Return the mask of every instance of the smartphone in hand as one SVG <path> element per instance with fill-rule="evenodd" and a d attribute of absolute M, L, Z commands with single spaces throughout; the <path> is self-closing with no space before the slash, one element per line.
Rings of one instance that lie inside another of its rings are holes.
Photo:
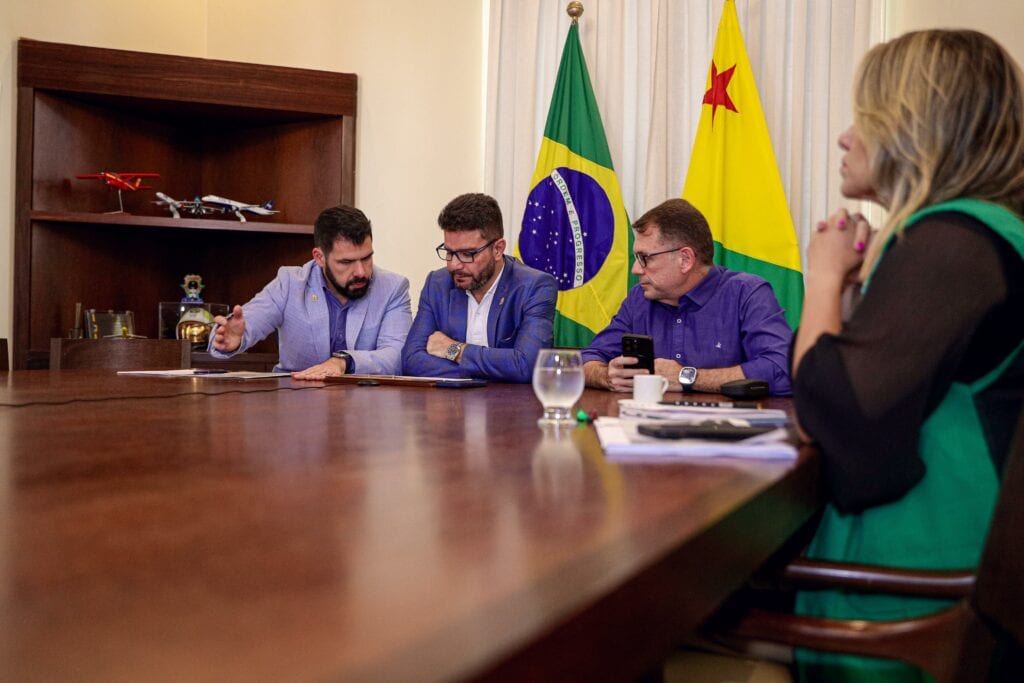
<path fill-rule="evenodd" d="M 635 357 L 639 360 L 635 365 L 623 366 L 627 368 L 646 368 L 650 374 L 654 375 L 654 359 L 653 338 L 647 335 L 625 334 L 622 338 L 622 355 L 628 357 Z"/>

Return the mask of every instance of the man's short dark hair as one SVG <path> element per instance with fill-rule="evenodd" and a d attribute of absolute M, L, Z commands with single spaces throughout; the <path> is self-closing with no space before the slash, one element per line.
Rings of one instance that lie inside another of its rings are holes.
<path fill-rule="evenodd" d="M 361 210 L 350 206 L 341 205 L 323 210 L 314 223 L 314 245 L 322 250 L 325 254 L 330 253 L 336 240 L 341 239 L 345 240 L 356 246 L 360 245 L 368 238 L 372 238 L 372 230 L 370 221 Z"/>
<path fill-rule="evenodd" d="M 495 199 L 488 195 L 480 193 L 471 193 L 458 196 L 447 204 L 438 216 L 438 224 L 444 231 L 463 232 L 480 230 L 482 237 L 488 241 L 500 239 L 504 236 L 502 215 L 500 207 Z"/>
<path fill-rule="evenodd" d="M 704 265 L 712 265 L 714 254 L 714 245 L 712 235 L 706 219 L 697 208 L 684 199 L 676 198 L 666 201 L 643 214 L 632 226 L 638 234 L 644 234 L 650 225 L 659 228 L 661 241 L 667 245 L 689 246 L 693 249 L 698 262 Z"/>

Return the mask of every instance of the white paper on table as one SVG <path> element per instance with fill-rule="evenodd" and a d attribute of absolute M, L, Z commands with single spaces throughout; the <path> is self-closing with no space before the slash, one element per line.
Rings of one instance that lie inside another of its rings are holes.
<path fill-rule="evenodd" d="M 117 375 L 160 377 L 168 378 L 183 377 L 193 377 L 205 379 L 240 380 L 265 379 L 281 379 L 290 377 L 289 373 L 260 372 L 256 371 L 233 371 L 215 372 L 193 369 L 176 369 L 174 370 L 150 370 L 118 371 Z"/>

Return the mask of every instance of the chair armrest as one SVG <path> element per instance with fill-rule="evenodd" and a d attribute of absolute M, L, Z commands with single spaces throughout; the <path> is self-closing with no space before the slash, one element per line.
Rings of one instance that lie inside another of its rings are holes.
<path fill-rule="evenodd" d="M 973 571 L 957 570 L 912 570 L 801 559 L 797 559 L 784 569 L 781 577 L 785 583 L 797 586 L 821 589 L 830 588 L 842 588 L 862 591 L 883 592 L 920 596 L 956 599 L 966 597 L 973 588 L 975 576 Z"/>
<path fill-rule="evenodd" d="M 748 641 L 759 641 L 812 649 L 902 660 L 929 671 L 941 681 L 947 672 L 939 669 L 945 666 L 951 652 L 957 652 L 970 618 L 969 608 L 965 602 L 959 602 L 945 610 L 917 618 L 894 621 L 875 622 L 860 620 L 837 620 L 752 610 L 725 634 L 716 634 L 715 639 L 728 644 L 736 638 Z"/>

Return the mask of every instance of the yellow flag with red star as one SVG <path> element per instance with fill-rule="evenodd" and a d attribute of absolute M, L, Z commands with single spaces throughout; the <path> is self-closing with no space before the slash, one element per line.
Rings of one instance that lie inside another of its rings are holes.
<path fill-rule="evenodd" d="M 715 243 L 715 262 L 732 270 L 745 271 L 763 277 L 771 284 L 791 326 L 798 324 L 803 298 L 803 282 L 799 246 L 753 75 L 740 29 L 734 0 L 725 0 L 717 35 L 700 119 L 682 196 L 701 211 L 708 220 Z"/>

